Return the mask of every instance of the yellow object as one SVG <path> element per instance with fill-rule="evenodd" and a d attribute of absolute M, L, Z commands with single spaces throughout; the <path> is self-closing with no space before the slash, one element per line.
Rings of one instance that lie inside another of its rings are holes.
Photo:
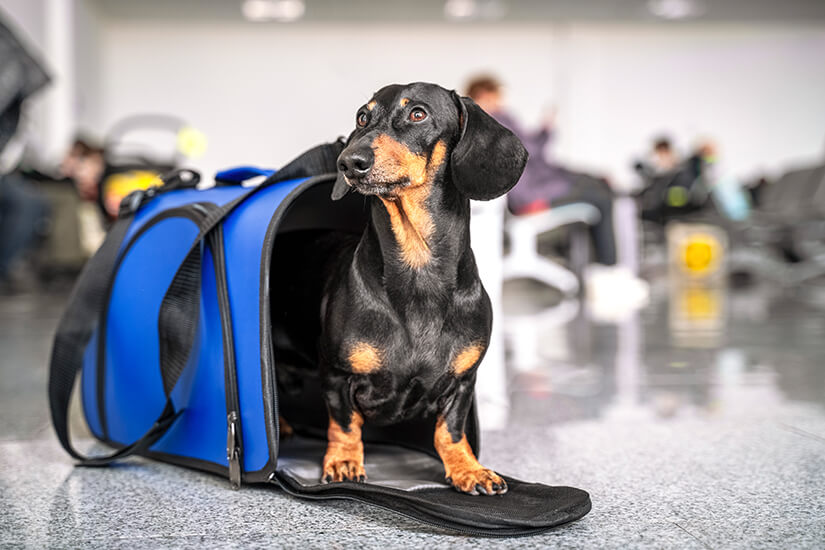
<path fill-rule="evenodd" d="M 104 182 L 102 188 L 102 193 L 103 205 L 107 213 L 112 217 L 116 217 L 121 200 L 131 192 L 139 189 L 144 190 L 150 187 L 162 185 L 162 181 L 156 172 L 145 170 L 131 170 L 110 175 Z"/>
<path fill-rule="evenodd" d="M 685 264 L 688 270 L 695 272 L 702 272 L 708 270 L 713 263 L 715 251 L 713 243 L 699 239 L 695 239 L 686 243 L 685 250 Z"/>
<path fill-rule="evenodd" d="M 205 135 L 197 129 L 189 126 L 185 126 L 178 131 L 177 138 L 177 148 L 182 154 L 190 158 L 194 158 L 202 156 L 205 152 L 207 148 L 207 140 Z"/>
<path fill-rule="evenodd" d="M 724 231 L 718 227 L 709 224 L 673 223 L 668 226 L 667 235 L 670 260 L 670 264 L 673 270 L 672 275 L 679 277 L 687 277 L 692 280 L 713 278 L 724 275 L 724 268 L 727 240 Z"/>
<path fill-rule="evenodd" d="M 683 313 L 688 320 L 700 320 L 715 319 L 720 316 L 720 306 L 718 298 L 714 290 L 701 287 L 688 287 L 683 290 L 681 296 L 683 301 L 681 306 Z"/>
<path fill-rule="evenodd" d="M 134 170 L 125 172 L 113 174 L 107 178 L 103 188 L 106 195 L 116 195 L 122 198 L 137 189 L 146 189 L 153 186 L 161 185 L 162 181 L 157 173 L 151 171 L 141 170 Z"/>
<path fill-rule="evenodd" d="M 681 207 L 687 204 L 688 200 L 688 195 L 687 190 L 683 187 L 679 186 L 675 186 L 668 189 L 667 194 L 667 202 L 669 206 L 676 207 Z"/>

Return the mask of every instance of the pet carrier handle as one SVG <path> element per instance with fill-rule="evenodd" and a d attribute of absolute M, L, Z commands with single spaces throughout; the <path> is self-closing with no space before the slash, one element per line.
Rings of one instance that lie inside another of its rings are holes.
<path fill-rule="evenodd" d="M 65 450 L 83 466 L 102 466 L 122 458 L 147 450 L 165 433 L 180 414 L 168 399 L 163 411 L 147 432 L 136 441 L 110 454 L 90 457 L 82 454 L 73 447 L 70 440 L 68 418 L 70 400 L 75 380 L 82 367 L 84 352 L 99 318 L 99 313 L 104 307 L 106 292 L 124 238 L 132 218 L 124 217 L 115 222 L 98 252 L 88 261 L 79 278 L 66 310 L 59 323 L 51 356 L 48 390 L 52 420 L 58 439 Z M 161 366 L 162 374 L 166 382 L 168 375 Z"/>
<path fill-rule="evenodd" d="M 219 186 L 222 185 L 240 185 L 249 180 L 256 177 L 263 177 L 267 178 L 273 175 L 276 171 L 271 169 L 267 169 L 251 166 L 240 166 L 217 172 L 215 176 L 215 184 Z"/>

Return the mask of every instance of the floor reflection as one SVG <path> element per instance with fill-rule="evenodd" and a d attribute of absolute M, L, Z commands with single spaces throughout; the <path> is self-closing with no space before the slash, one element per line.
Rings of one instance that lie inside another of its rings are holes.
<path fill-rule="evenodd" d="M 505 334 L 507 347 L 508 415 L 501 425 L 484 427 L 492 430 L 509 425 L 540 425 L 596 418 L 609 422 L 643 419 L 701 418 L 705 419 L 734 418 L 739 415 L 765 415 L 791 400 L 825 403 L 825 371 L 820 364 L 825 354 L 825 316 L 822 311 L 773 287 L 755 286 L 734 290 L 718 282 L 707 285 L 663 281 L 651 304 L 613 324 L 590 320 L 587 306 L 575 300 L 553 300 L 553 294 L 527 282 L 505 288 Z"/>

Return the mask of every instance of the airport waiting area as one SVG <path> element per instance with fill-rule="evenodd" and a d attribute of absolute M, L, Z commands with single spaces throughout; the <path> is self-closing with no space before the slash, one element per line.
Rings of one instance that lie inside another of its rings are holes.
<path fill-rule="evenodd" d="M 825 543 L 825 150 L 824 7 L 814 0 L 754 5 L 742 0 L 594 0 L 554 3 L 489 0 L 390 2 L 315 0 L 147 0 L 14 0 L 0 8 L 0 459 L 0 548 L 822 548 Z"/>

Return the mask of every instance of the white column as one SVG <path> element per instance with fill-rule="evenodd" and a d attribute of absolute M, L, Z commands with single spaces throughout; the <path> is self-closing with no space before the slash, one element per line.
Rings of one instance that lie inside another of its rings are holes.
<path fill-rule="evenodd" d="M 75 0 L 44 0 L 44 14 L 45 22 L 44 50 L 46 57 L 47 69 L 52 79 L 51 84 L 44 94 L 46 110 L 43 160 L 47 162 L 57 162 L 65 151 L 76 129 L 74 71 L 74 22 Z"/>
<path fill-rule="evenodd" d="M 487 430 L 504 429 L 509 414 L 503 329 L 504 318 L 502 304 L 503 270 L 503 224 L 506 199 L 502 197 L 488 202 L 472 202 L 472 214 L 470 227 L 472 247 L 482 282 L 491 300 L 493 313 L 493 326 L 489 347 L 477 373 L 476 394 L 481 429 Z"/>

